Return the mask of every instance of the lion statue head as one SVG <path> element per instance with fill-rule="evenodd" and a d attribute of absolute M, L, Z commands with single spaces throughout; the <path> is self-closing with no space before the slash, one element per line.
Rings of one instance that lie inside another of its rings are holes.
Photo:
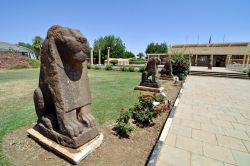
<path fill-rule="evenodd" d="M 87 56 L 86 54 L 89 47 L 89 45 L 87 39 L 83 36 L 79 30 L 63 27 L 62 27 L 58 25 L 55 25 L 48 29 L 47 37 L 48 41 L 49 39 L 54 40 L 58 52 L 62 59 L 67 61 L 70 62 L 70 61 L 79 62 L 81 63 L 85 61 Z"/>

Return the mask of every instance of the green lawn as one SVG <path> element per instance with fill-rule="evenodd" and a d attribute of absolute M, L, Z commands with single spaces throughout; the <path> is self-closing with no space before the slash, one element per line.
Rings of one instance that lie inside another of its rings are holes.
<path fill-rule="evenodd" d="M 39 69 L 23 69 L 21 70 L 0 70 L 0 165 L 12 165 L 6 158 L 3 153 L 2 141 L 5 134 L 19 127 L 31 124 L 36 122 L 36 116 L 32 97 L 34 89 L 37 87 L 39 74 Z M 132 89 L 139 84 L 140 78 L 140 73 L 136 72 L 116 72 L 100 70 L 89 70 L 89 75 L 91 88 L 92 98 L 92 111 L 96 119 L 98 124 L 107 124 L 115 121 L 119 113 L 120 107 L 128 108 L 132 106 L 137 101 L 136 99 L 139 94 Z"/>

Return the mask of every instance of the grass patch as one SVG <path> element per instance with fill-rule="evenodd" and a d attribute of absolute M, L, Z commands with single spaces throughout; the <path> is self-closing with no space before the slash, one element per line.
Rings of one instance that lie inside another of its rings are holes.
<path fill-rule="evenodd" d="M 0 70 L 0 165 L 11 165 L 11 164 L 3 153 L 3 147 L 2 143 L 4 135 L 20 127 L 34 123 L 37 119 L 34 108 L 33 99 L 33 92 L 38 85 L 39 69 L 22 69 L 20 70 Z M 140 82 L 140 73 L 134 72 L 135 73 L 119 72 L 111 72 L 103 70 L 89 70 L 89 76 L 91 89 L 92 101 L 92 111 L 98 124 L 108 124 L 114 122 L 118 116 L 121 107 L 128 108 L 132 107 L 137 100 L 138 92 L 136 92 L 132 89 Z"/>
<path fill-rule="evenodd" d="M 25 69 L 30 68 L 26 65 L 21 64 L 8 68 L 11 69 Z"/>

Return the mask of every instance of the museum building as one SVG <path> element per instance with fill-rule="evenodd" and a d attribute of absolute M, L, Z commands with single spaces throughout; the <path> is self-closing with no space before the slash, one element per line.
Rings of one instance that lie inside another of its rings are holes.
<path fill-rule="evenodd" d="M 192 66 L 208 66 L 208 65 L 210 58 L 214 67 L 224 67 L 228 64 L 250 64 L 250 42 L 239 42 L 237 43 L 221 43 L 199 44 L 181 44 L 173 45 L 168 48 L 168 55 L 170 55 L 174 53 L 182 53 L 190 57 L 191 62 Z"/>

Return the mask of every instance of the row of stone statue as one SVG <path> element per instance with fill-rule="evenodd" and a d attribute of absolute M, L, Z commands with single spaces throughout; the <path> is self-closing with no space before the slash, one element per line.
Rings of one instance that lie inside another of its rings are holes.
<path fill-rule="evenodd" d="M 86 143 L 87 143 L 101 135 L 97 129 L 94 117 L 91 112 L 91 96 L 88 77 L 87 68 L 86 54 L 89 47 L 87 39 L 83 36 L 79 30 L 54 25 L 47 31 L 47 36 L 43 44 L 41 52 L 41 61 L 39 81 L 39 85 L 34 94 L 34 103 L 36 112 L 38 119 L 36 124 L 33 129 L 39 133 L 40 135 L 33 135 L 36 140 L 43 141 L 39 136 L 42 135 L 65 147 L 69 147 L 77 150 L 80 147 L 84 147 Z M 157 67 L 160 63 L 160 59 L 156 58 L 150 58 L 142 75 L 141 85 L 155 88 L 159 88 L 159 84 L 156 78 L 157 71 Z M 161 77 L 172 77 L 172 65 L 169 59 L 161 71 Z M 50 148 L 60 155 L 63 152 L 58 152 L 57 145 Z M 48 144 L 46 141 L 41 144 Z M 92 146 L 97 146 L 94 142 Z M 86 157 L 85 153 L 80 155 L 82 155 Z M 148 78 L 152 75 L 152 79 Z M 82 159 L 85 157 L 78 158 Z"/>
<path fill-rule="evenodd" d="M 34 93 L 34 102 L 38 120 L 35 128 L 42 134 L 48 138 L 64 146 L 73 148 L 77 148 L 96 137 L 99 133 L 96 127 L 94 118 L 91 113 L 91 97 L 87 69 L 86 55 L 88 47 L 87 39 L 83 36 L 79 30 L 58 26 L 57 25 L 51 27 L 48 31 L 47 36 L 43 44 L 41 54 L 41 62 L 39 82 L 39 86 Z M 159 87 L 156 77 L 157 67 L 160 63 L 159 58 L 150 58 L 144 71 L 142 74 L 141 86 Z M 161 71 L 161 76 L 172 77 L 172 65 L 169 59 Z M 152 80 L 148 79 L 152 75 Z"/>

